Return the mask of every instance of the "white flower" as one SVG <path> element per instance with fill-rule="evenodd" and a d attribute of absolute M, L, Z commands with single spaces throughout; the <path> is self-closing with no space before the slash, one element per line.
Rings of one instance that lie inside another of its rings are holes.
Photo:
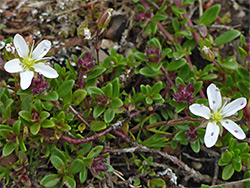
<path fill-rule="evenodd" d="M 91 33 L 89 29 L 88 28 L 84 28 L 84 36 L 86 40 L 91 40 Z"/>
<path fill-rule="evenodd" d="M 28 88 L 31 84 L 35 72 L 39 73 L 48 78 L 56 78 L 58 77 L 58 73 L 52 68 L 48 65 L 43 62 L 49 58 L 45 58 L 43 57 L 47 54 L 51 47 L 51 42 L 47 40 L 44 40 L 38 44 L 36 48 L 33 51 L 34 42 L 30 50 L 26 42 L 22 36 L 18 34 L 15 34 L 13 42 L 16 50 L 20 58 L 16 58 L 9 61 L 4 65 L 4 68 L 7 72 L 12 73 L 20 73 L 20 84 L 22 89 L 24 90 Z"/>
<path fill-rule="evenodd" d="M 218 138 L 219 134 L 222 134 L 223 129 L 222 126 L 227 130 L 234 136 L 239 139 L 244 139 L 246 136 L 242 129 L 237 124 L 232 121 L 232 120 L 228 118 L 233 115 L 238 111 L 242 109 L 246 106 L 247 102 L 248 101 L 244 98 L 239 98 L 235 100 L 228 104 L 226 103 L 228 102 L 223 103 L 220 91 L 214 84 L 210 84 L 207 89 L 207 93 L 209 105 L 210 109 L 202 104 L 194 104 L 189 107 L 190 111 L 194 114 L 198 116 L 200 116 L 208 120 L 206 131 L 205 135 L 204 140 L 206 147 L 210 148 L 210 147 L 214 146 Z"/>

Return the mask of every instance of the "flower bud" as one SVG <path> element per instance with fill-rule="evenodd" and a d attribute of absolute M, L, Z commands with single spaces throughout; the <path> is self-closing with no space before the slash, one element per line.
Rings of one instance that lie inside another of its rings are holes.
<path fill-rule="evenodd" d="M 205 46 L 204 46 L 201 51 L 201 54 L 203 58 L 209 61 L 211 61 L 215 59 L 214 53 L 209 49 L 211 48 L 209 48 Z"/>
<path fill-rule="evenodd" d="M 114 9 L 110 8 L 108 9 L 100 15 L 97 21 L 98 25 L 98 26 L 100 29 L 103 28 L 107 27 L 112 17 L 112 14 L 113 10 Z"/>
<path fill-rule="evenodd" d="M 188 103 L 192 103 L 194 99 L 193 97 L 194 91 L 194 86 L 192 84 L 188 84 L 185 89 L 180 83 L 178 86 L 178 91 L 174 93 L 174 98 L 177 102 L 182 103 L 186 102 Z"/>
<path fill-rule="evenodd" d="M 156 63 L 157 63 L 161 60 L 162 56 L 162 53 L 158 47 L 151 47 L 146 50 L 148 51 L 146 51 L 149 62 Z"/>

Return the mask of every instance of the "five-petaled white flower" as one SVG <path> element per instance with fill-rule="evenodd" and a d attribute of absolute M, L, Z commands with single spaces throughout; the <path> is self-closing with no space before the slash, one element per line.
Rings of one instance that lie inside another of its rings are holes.
<path fill-rule="evenodd" d="M 4 68 L 7 72 L 12 73 L 20 73 L 20 84 L 22 89 L 24 90 L 28 88 L 31 84 L 35 72 L 39 73 L 48 78 L 56 78 L 58 77 L 58 73 L 52 68 L 48 65 L 43 62 L 49 58 L 45 58 L 43 57 L 47 54 L 51 47 L 51 42 L 47 40 L 44 40 L 40 42 L 34 50 L 33 49 L 34 45 L 34 41 L 30 50 L 28 45 L 22 36 L 18 34 L 15 34 L 13 42 L 16 50 L 20 58 L 16 58 L 9 61 L 4 65 Z"/>
<path fill-rule="evenodd" d="M 195 115 L 200 116 L 208 120 L 206 131 L 205 135 L 204 140 L 206 147 L 210 148 L 210 147 L 214 146 L 217 141 L 219 134 L 222 134 L 223 129 L 222 126 L 227 130 L 234 136 L 239 139 L 244 139 L 246 136 L 242 129 L 237 124 L 232 121 L 229 117 L 233 115 L 238 111 L 242 109 L 246 106 L 247 102 L 248 101 L 244 98 L 239 98 L 235 100 L 228 104 L 227 105 L 227 101 L 223 103 L 220 91 L 214 84 L 210 84 L 207 89 L 207 93 L 209 105 L 210 109 L 206 106 L 202 104 L 194 104 L 189 107 L 190 111 Z"/>

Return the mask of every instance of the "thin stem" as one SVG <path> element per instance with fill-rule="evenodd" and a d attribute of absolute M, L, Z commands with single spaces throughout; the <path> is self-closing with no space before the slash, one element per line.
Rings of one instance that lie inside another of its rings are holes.
<path fill-rule="evenodd" d="M 171 85 L 171 86 L 175 87 L 175 85 L 170 77 L 168 73 L 162 65 L 161 70 Z"/>
<path fill-rule="evenodd" d="M 112 131 L 117 129 L 122 126 L 122 124 L 128 119 L 124 119 L 120 121 L 119 121 L 111 126 L 111 127 L 108 128 L 102 132 L 94 135 L 93 136 L 82 139 L 73 139 L 67 136 L 63 135 L 59 138 L 62 140 L 72 144 L 75 144 L 88 143 L 98 139 L 103 136 L 104 136 L 108 133 Z"/>

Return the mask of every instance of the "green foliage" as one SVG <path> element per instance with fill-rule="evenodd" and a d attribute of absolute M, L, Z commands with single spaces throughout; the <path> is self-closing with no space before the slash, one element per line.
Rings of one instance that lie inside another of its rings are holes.
<path fill-rule="evenodd" d="M 242 168 L 242 162 L 246 163 L 249 162 L 250 157 L 249 150 L 250 152 L 250 148 L 247 143 L 243 142 L 244 143 L 237 144 L 237 143 L 236 139 L 232 138 L 231 138 L 229 143 L 229 147 L 228 150 L 222 152 L 221 158 L 220 158 L 218 163 L 220 167 L 221 166 L 225 166 L 223 169 L 222 176 L 223 180 L 227 180 L 231 178 L 234 173 L 234 171 L 240 172 Z"/>
<path fill-rule="evenodd" d="M 78 19 L 85 18 L 83 25 L 90 29 L 91 39 L 84 41 L 84 49 L 92 49 L 89 59 L 85 57 L 86 51 L 65 56 L 63 64 L 53 63 L 53 67 L 59 75 L 56 79 L 47 78 L 42 76 L 42 80 L 48 85 L 35 90 L 33 85 L 25 91 L 20 88 L 20 73 L 11 73 L 8 79 L 1 80 L 0 89 L 0 147 L 1 153 L 0 180 L 4 180 L 7 184 L 12 180 L 22 187 L 32 187 L 34 173 L 42 169 L 48 173 L 39 175 L 40 185 L 46 187 L 83 187 L 92 182 L 100 184 L 101 180 L 106 177 L 105 173 L 114 172 L 113 166 L 117 161 L 128 165 L 118 169 L 131 168 L 123 178 L 139 176 L 132 181 L 133 186 L 162 187 L 170 186 L 169 175 L 162 177 L 159 173 L 165 166 L 159 165 L 159 161 L 163 160 L 163 156 L 155 155 L 158 151 L 164 152 L 171 157 L 178 155 L 178 161 L 182 156 L 181 151 L 191 148 L 189 152 L 198 157 L 204 156 L 203 148 L 207 119 L 198 119 L 190 113 L 189 106 L 194 102 L 209 105 L 206 94 L 206 87 L 213 82 L 219 87 L 222 95 L 228 98 L 236 99 L 242 97 L 249 99 L 250 88 L 249 65 L 249 40 L 238 30 L 232 30 L 217 34 L 210 26 L 218 19 L 221 24 L 229 19 L 226 14 L 220 18 L 221 5 L 217 4 L 211 6 L 205 10 L 201 17 L 195 20 L 189 18 L 189 13 L 198 3 L 193 0 L 167 1 L 163 4 L 159 1 L 145 1 L 133 0 L 125 5 L 136 7 L 132 13 L 140 17 L 139 21 L 131 16 L 121 40 L 117 44 L 105 49 L 102 39 L 107 36 L 107 31 L 110 27 L 96 30 L 95 26 L 101 13 L 98 4 L 88 9 L 77 8 L 57 14 L 62 16 L 69 11 L 69 17 L 73 16 L 70 22 L 72 27 L 80 23 Z M 250 167 L 249 143 L 242 141 L 238 143 L 229 133 L 225 134 L 221 130 L 216 146 L 226 148 L 223 152 L 219 147 L 215 151 L 221 154 L 219 161 L 220 168 L 218 177 L 228 181 L 235 173 Z M 0 59 L 2 71 L 5 63 L 18 57 L 18 53 L 14 54 L 7 51 L 7 45 L 13 43 L 13 37 L 2 40 L 6 43 L 0 50 L 2 55 Z M 233 116 L 233 120 L 243 120 L 238 122 L 246 133 L 249 129 L 249 101 L 248 106 Z M 240 39 L 236 50 L 238 54 L 223 54 L 217 48 L 222 45 L 226 48 L 231 45 L 234 39 Z M 182 94 L 184 99 L 189 95 L 186 90 L 179 91 L 178 85 L 185 87 L 189 84 L 195 87 L 190 91 L 192 100 L 182 101 L 178 100 L 177 93 Z M 75 39 L 64 45 L 67 50 L 71 49 L 71 45 L 82 44 L 82 39 Z M 2 165 L 2 159 L 16 158 L 14 162 Z M 123 153 L 114 157 L 115 149 L 130 153 Z M 250 171 L 244 171 L 244 179 L 250 178 Z M 180 168 L 176 173 L 184 170 L 181 163 L 175 162 Z M 51 27 L 58 28 L 56 23 L 51 20 Z M 104 59 L 100 58 L 102 52 L 108 56 Z M 49 53 L 58 55 L 58 49 Z M 137 149 L 132 152 L 128 149 L 132 146 Z M 178 178 L 189 172 L 177 174 Z M 244 182 L 245 187 L 249 187 L 249 182 Z M 168 164 L 170 169 L 174 160 Z M 104 160 L 111 155 L 111 160 Z M 204 49 L 209 51 L 204 55 Z M 192 176 L 195 182 L 197 176 Z M 200 187 L 210 187 L 204 184 Z M 0 26 L 0 29 L 8 26 Z M 81 57 L 83 62 L 78 61 Z M 134 34 L 139 31 L 139 35 Z"/>

